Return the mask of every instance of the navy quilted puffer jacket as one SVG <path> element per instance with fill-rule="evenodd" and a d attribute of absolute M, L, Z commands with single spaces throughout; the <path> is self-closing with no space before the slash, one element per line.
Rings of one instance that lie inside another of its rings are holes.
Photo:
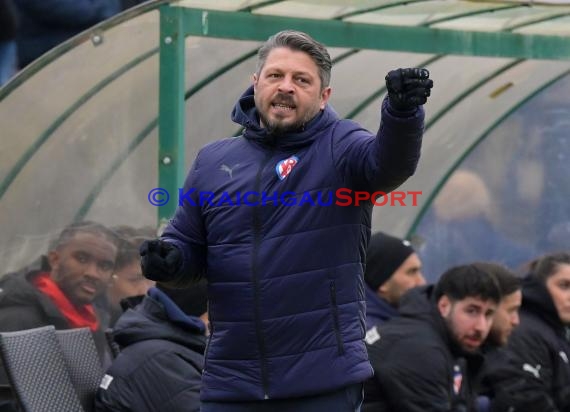
<path fill-rule="evenodd" d="M 249 87 L 234 108 L 232 119 L 245 127 L 244 135 L 211 143 L 199 152 L 185 184 L 183 201 L 161 238 L 180 247 L 184 255 L 183 276 L 172 283 L 188 283 L 203 275 L 208 278 L 209 314 L 213 329 L 207 349 L 201 396 L 204 401 L 247 401 L 315 395 L 367 380 L 372 374 L 363 339 L 365 334 L 365 298 L 363 280 L 365 253 L 370 233 L 372 204 L 368 202 L 348 207 L 336 205 L 335 191 L 340 188 L 371 191 L 392 191 L 414 173 L 419 158 L 424 114 L 421 108 L 408 117 L 398 117 L 387 111 L 387 100 L 383 104 L 380 130 L 376 136 L 350 120 L 340 120 L 334 111 L 328 106 L 306 125 L 303 131 L 272 139 L 259 124 L 253 97 L 253 89 Z"/>

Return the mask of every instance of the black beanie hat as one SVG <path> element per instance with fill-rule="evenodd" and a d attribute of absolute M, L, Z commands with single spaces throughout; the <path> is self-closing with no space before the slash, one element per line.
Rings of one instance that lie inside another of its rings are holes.
<path fill-rule="evenodd" d="M 197 283 L 192 284 L 188 288 L 180 289 L 176 289 L 168 288 L 157 282 L 156 287 L 170 298 L 186 315 L 199 317 L 207 311 L 207 281 L 204 278 Z"/>
<path fill-rule="evenodd" d="M 379 232 L 371 236 L 368 248 L 366 262 L 365 280 L 369 287 L 375 291 L 390 278 L 393 274 L 411 254 L 415 253 L 409 241 L 401 239 Z"/>

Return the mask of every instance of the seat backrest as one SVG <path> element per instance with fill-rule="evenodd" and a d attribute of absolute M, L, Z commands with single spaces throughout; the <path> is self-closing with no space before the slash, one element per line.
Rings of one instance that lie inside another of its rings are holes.
<path fill-rule="evenodd" d="M 39 328 L 13 332 L 0 332 L 0 351 L 9 380 L 21 408 L 25 412 L 65 411 L 72 412 L 84 412 L 67 370 L 65 361 L 58 342 L 53 325 Z"/>
<path fill-rule="evenodd" d="M 100 360 L 92 334 L 89 328 L 74 328 L 76 329 L 58 330 L 55 332 L 65 359 L 70 377 L 79 397 L 81 403 L 85 411 L 90 412 L 93 410 L 94 400 L 95 394 L 104 374 L 101 365 Z"/>
<path fill-rule="evenodd" d="M 110 350 L 111 354 L 114 360 L 117 357 L 120 352 L 120 347 L 116 341 L 114 340 L 113 333 L 113 329 L 109 328 L 105 330 L 105 336 L 107 344 Z"/>

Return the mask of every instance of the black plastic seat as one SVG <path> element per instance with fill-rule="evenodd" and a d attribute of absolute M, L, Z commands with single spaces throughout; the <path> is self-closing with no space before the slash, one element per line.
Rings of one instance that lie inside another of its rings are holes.
<path fill-rule="evenodd" d="M 48 411 L 69 412 L 84 412 L 68 371 L 53 325 L 39 328 L 20 331 L 0 333 L 0 351 L 9 380 L 21 409 L 25 412 L 44 412 Z"/>

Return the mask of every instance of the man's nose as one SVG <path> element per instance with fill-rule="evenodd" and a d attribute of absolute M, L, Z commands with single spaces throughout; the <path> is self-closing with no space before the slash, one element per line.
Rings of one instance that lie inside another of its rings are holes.
<path fill-rule="evenodd" d="M 518 313 L 518 312 L 514 313 L 513 313 L 511 317 L 511 324 L 514 326 L 518 326 L 520 323 L 520 317 Z"/>
<path fill-rule="evenodd" d="M 99 279 L 103 279 L 106 275 L 96 262 L 90 262 L 86 267 L 85 271 L 85 275 L 89 276 L 90 277 Z"/>
<path fill-rule="evenodd" d="M 489 318 L 483 315 L 480 315 L 477 320 L 475 327 L 476 330 L 482 333 L 484 333 L 489 329 L 490 329 L 492 322 L 492 318 Z"/>
<path fill-rule="evenodd" d="M 292 93 L 294 92 L 294 88 L 293 79 L 289 76 L 284 76 L 279 84 L 278 88 L 279 92 L 284 93 Z"/>
<path fill-rule="evenodd" d="M 422 286 L 426 284 L 426 281 L 422 273 L 419 273 L 419 276 L 417 277 L 416 286 Z"/>

